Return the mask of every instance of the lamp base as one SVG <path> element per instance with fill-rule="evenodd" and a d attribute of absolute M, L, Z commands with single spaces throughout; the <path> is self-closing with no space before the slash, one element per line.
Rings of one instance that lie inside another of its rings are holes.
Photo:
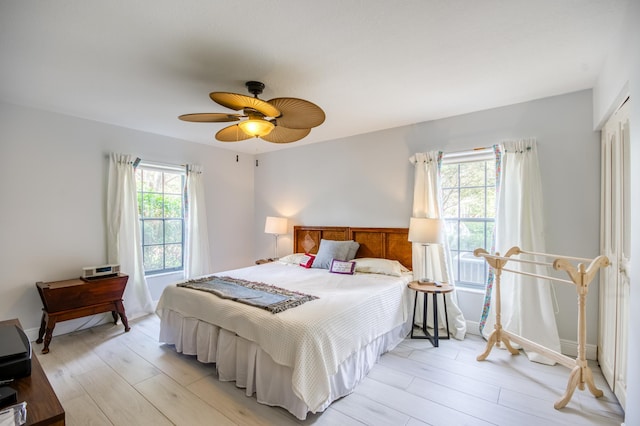
<path fill-rule="evenodd" d="M 272 259 L 278 259 L 278 234 L 274 234 L 275 240 L 275 247 L 274 258 Z"/>

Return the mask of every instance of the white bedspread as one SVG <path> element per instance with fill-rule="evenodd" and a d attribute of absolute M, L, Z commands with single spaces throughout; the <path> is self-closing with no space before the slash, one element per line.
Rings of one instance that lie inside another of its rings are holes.
<path fill-rule="evenodd" d="M 400 277 L 372 274 L 343 275 L 330 273 L 323 269 L 309 269 L 274 262 L 241 269 L 216 273 L 223 275 L 269 284 L 318 296 L 318 299 L 280 313 L 274 314 L 262 309 L 223 299 L 205 292 L 173 286 L 166 287 L 158 304 L 157 311 L 160 316 L 163 309 L 170 309 L 188 317 L 194 317 L 233 332 L 242 337 L 256 343 L 279 364 L 290 367 L 293 371 L 292 388 L 296 395 L 314 412 L 326 402 L 330 393 L 329 377 L 337 372 L 339 364 L 373 340 L 409 320 L 412 310 L 412 296 L 406 284 L 413 278 L 410 273 Z"/>

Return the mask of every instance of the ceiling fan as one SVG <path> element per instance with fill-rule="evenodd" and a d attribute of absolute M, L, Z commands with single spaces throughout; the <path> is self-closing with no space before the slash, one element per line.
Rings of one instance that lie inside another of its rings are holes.
<path fill-rule="evenodd" d="M 288 143 L 297 141 L 307 136 L 313 128 L 323 123 L 326 115 L 322 109 L 313 103 L 302 99 L 285 97 L 281 98 L 276 98 L 266 101 L 259 99 L 258 95 L 262 93 L 265 87 L 263 83 L 255 81 L 247 81 L 246 85 L 249 91 L 254 97 L 228 92 L 212 92 L 209 96 L 215 102 L 223 106 L 242 113 L 235 114 L 221 113 L 199 113 L 179 115 L 180 120 L 191 122 L 228 122 L 239 121 L 239 123 L 224 128 L 217 132 L 215 136 L 217 140 L 224 142 L 235 142 L 257 137 L 272 143 Z"/>

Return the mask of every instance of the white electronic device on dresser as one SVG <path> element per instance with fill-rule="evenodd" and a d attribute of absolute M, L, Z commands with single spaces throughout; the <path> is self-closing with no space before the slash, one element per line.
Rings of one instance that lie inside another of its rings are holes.
<path fill-rule="evenodd" d="M 116 276 L 120 271 L 120 264 L 110 264 L 108 265 L 94 266 L 81 268 L 83 271 L 82 278 L 90 280 L 91 279 L 102 278 L 112 276 Z"/>

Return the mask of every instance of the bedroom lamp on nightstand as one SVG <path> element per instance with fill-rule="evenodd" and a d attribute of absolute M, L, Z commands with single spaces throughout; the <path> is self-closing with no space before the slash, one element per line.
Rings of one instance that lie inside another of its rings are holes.
<path fill-rule="evenodd" d="M 277 259 L 278 257 L 278 236 L 282 235 L 287 233 L 287 218 L 281 217 L 270 217 L 270 216 L 266 218 L 265 227 L 265 233 L 272 234 L 275 236 L 275 254 L 274 258 Z"/>
<path fill-rule="evenodd" d="M 423 273 L 424 277 L 418 280 L 420 283 L 433 282 L 433 278 L 428 277 L 427 270 L 427 259 L 429 252 L 428 250 L 430 245 L 440 243 L 442 238 L 442 222 L 440 219 L 411 217 L 410 222 L 408 240 L 412 242 L 421 244 L 424 248 L 424 269 Z"/>

